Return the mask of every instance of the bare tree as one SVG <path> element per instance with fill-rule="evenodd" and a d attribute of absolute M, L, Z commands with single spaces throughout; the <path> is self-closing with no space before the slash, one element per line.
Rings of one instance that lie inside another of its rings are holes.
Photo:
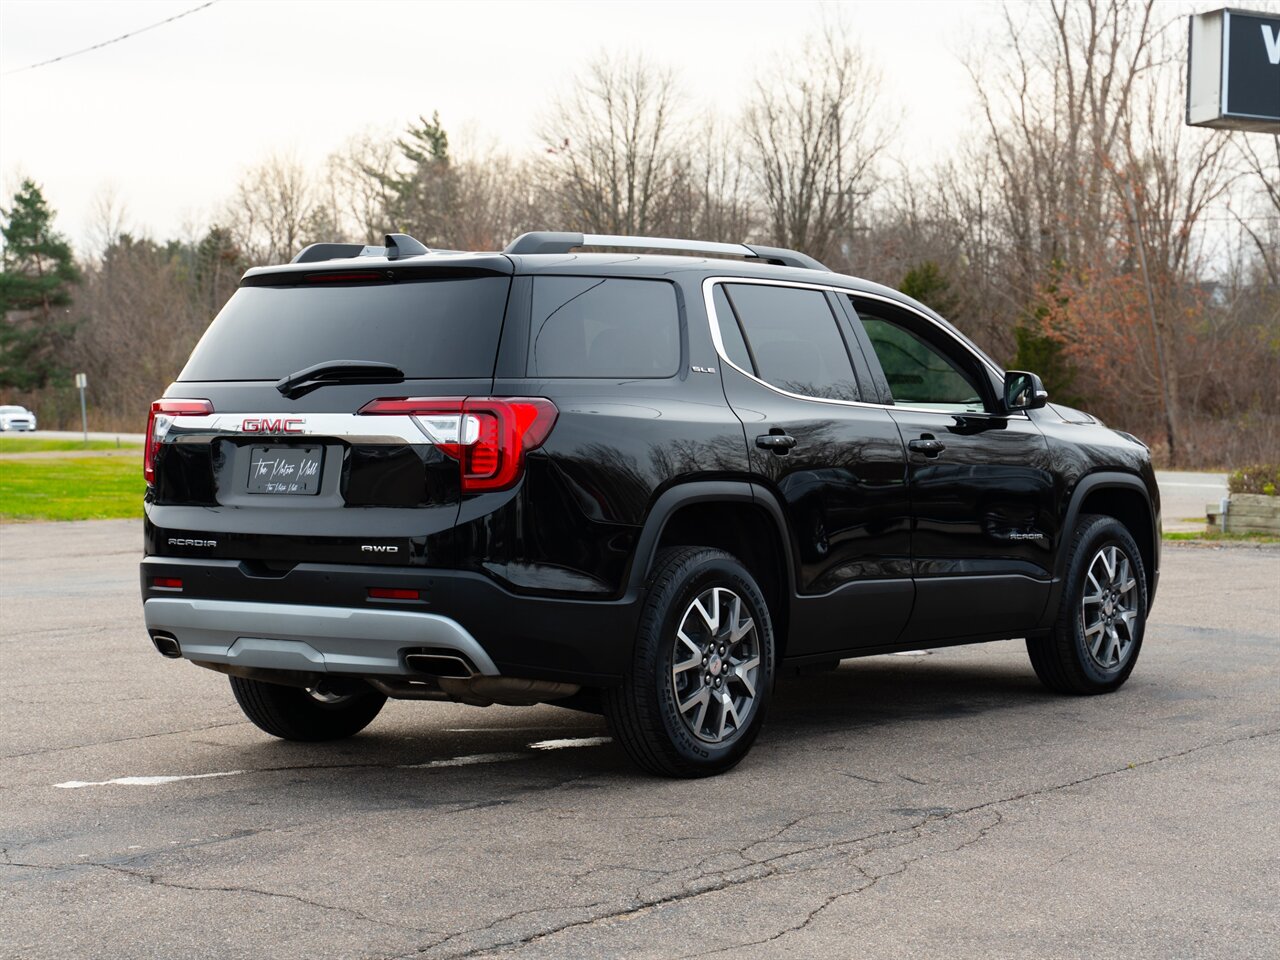
<path fill-rule="evenodd" d="M 765 207 L 767 234 L 774 243 L 798 249 L 824 260 L 836 255 L 838 233 L 852 223 L 877 186 L 876 163 L 888 143 L 888 132 L 881 121 L 878 74 L 840 25 L 830 23 L 822 32 L 807 39 L 799 55 L 760 74 L 743 120 L 743 135 L 749 151 L 747 161 Z"/>
<path fill-rule="evenodd" d="M 758 206 L 752 192 L 749 172 L 732 127 L 713 117 L 705 123 L 700 140 L 695 146 L 682 181 L 685 197 L 678 205 L 677 215 L 683 215 L 684 220 L 676 233 L 721 242 L 741 242 L 751 234 L 759 220 Z"/>
<path fill-rule="evenodd" d="M 307 171 L 295 157 L 273 154 L 242 177 L 227 209 L 225 219 L 239 246 L 255 263 L 286 263 L 307 243 L 329 238 L 338 228 L 330 222 L 318 191 Z"/>
<path fill-rule="evenodd" d="M 536 161 L 514 158 L 490 146 L 482 151 L 466 155 L 457 165 L 457 201 L 454 221 L 450 224 L 450 246 L 468 250 L 499 250 L 520 233 L 545 227 L 550 201 L 539 182 Z"/>
<path fill-rule="evenodd" d="M 108 185 L 99 190 L 92 202 L 88 232 L 90 244 L 90 256 L 95 257 L 99 256 L 117 242 L 127 230 L 128 215 L 126 206 L 114 186 Z"/>
<path fill-rule="evenodd" d="M 558 201 L 564 226 L 589 232 L 634 235 L 664 232 L 674 213 L 687 162 L 683 142 L 684 122 L 677 108 L 677 89 L 673 74 L 638 55 L 612 59 L 603 55 L 589 65 L 586 76 L 577 82 L 573 94 L 558 101 L 542 127 L 551 189 Z"/>
<path fill-rule="evenodd" d="M 990 148 L 1001 175 L 1002 216 L 1018 294 L 1025 303 L 1033 298 L 1050 264 L 1080 265 L 1105 250 L 1117 203 L 1106 164 L 1118 155 L 1135 84 L 1154 67 L 1151 20 L 1155 0 L 1055 0 L 1046 6 L 1005 8 L 1006 66 L 992 77 L 969 64 L 988 131 Z"/>
<path fill-rule="evenodd" d="M 350 138 L 328 158 L 321 190 L 328 217 L 337 227 L 339 232 L 331 239 L 345 238 L 372 244 L 380 243 L 383 235 L 393 229 L 391 212 L 395 205 L 394 191 L 391 185 L 398 155 L 395 139 L 365 133 Z"/>
<path fill-rule="evenodd" d="M 1105 159 L 1099 166 L 1113 175 L 1126 229 L 1122 233 L 1125 249 L 1135 252 L 1143 285 L 1151 336 L 1151 351 L 1139 351 L 1134 360 L 1146 365 L 1147 381 L 1156 385 L 1169 458 L 1176 463 L 1182 440 L 1177 422 L 1182 404 L 1181 387 L 1183 376 L 1204 381 L 1205 364 L 1216 359 L 1215 353 L 1197 357 L 1180 356 L 1190 342 L 1178 328 L 1199 313 L 1200 292 L 1195 284 L 1198 229 L 1206 212 L 1228 192 L 1232 179 L 1228 165 L 1227 134 L 1185 129 L 1177 110 L 1180 91 L 1169 70 L 1152 70 L 1132 92 L 1130 108 L 1120 113 L 1118 157 Z"/>
<path fill-rule="evenodd" d="M 1261 212 L 1258 218 L 1232 211 L 1238 224 L 1255 248 L 1265 275 L 1273 287 L 1280 288 L 1280 135 L 1271 136 L 1268 144 L 1266 136 L 1246 133 L 1237 135 L 1235 142 L 1239 160 L 1248 183 L 1253 189 L 1254 208 Z"/>
<path fill-rule="evenodd" d="M 1088 403 L 1133 425 L 1160 431 L 1164 455 L 1174 462 L 1186 444 L 1180 425 L 1185 407 L 1194 408 L 1216 360 L 1208 346 L 1202 251 L 1205 214 L 1224 198 L 1231 182 L 1225 135 L 1185 130 L 1180 111 L 1182 32 L 1155 24 L 1155 0 L 1056 0 L 1044 6 L 1006 8 L 1004 67 L 996 79 L 971 65 L 987 127 L 988 148 L 995 177 L 986 192 L 997 199 L 990 266 L 1011 297 L 1009 320 L 1019 328 L 1019 363 L 1060 353 L 1079 371 Z"/>

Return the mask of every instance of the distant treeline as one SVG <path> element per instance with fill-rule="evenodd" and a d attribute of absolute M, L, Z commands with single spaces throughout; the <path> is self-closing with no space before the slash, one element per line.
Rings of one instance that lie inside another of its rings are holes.
<path fill-rule="evenodd" d="M 148 403 L 174 378 L 195 342 L 250 264 L 286 261 L 313 240 L 379 241 L 385 232 L 408 232 L 433 248 L 498 250 L 522 231 L 544 229 L 757 242 L 800 249 L 839 270 L 898 287 L 937 309 L 1009 366 L 1039 371 L 1056 401 L 1082 406 L 1150 442 L 1162 462 L 1187 466 L 1280 460 L 1280 137 L 1189 129 L 1182 124 L 1182 25 L 1156 23 L 1153 1 L 1066 0 L 1007 10 L 1004 32 L 971 67 L 980 102 L 980 120 L 944 161 L 925 171 L 893 161 L 899 108 L 847 27 L 830 25 L 765 67 L 739 116 L 708 116 L 670 70 L 642 57 L 601 57 L 586 67 L 540 122 L 541 147 L 530 155 L 457 148 L 436 114 L 422 117 L 399 137 L 356 136 L 317 170 L 282 155 L 265 159 L 236 185 L 216 222 L 196 238 L 161 243 L 124 232 L 119 210 L 104 202 L 96 251 L 61 266 L 56 249 L 33 254 L 6 231 L 5 277 L 47 276 L 54 297 L 13 296 L 10 279 L 0 289 L 5 314 L 0 381 L 4 402 L 30 402 L 50 427 L 78 415 L 67 376 L 77 369 L 90 374 L 92 416 L 101 427 L 141 429 Z M 25 209 L 17 197 L 5 220 Z"/>

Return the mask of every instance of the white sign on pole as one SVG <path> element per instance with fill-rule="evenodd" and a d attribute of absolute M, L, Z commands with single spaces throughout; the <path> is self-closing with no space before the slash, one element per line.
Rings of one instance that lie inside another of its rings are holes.
<path fill-rule="evenodd" d="M 1187 103 L 1187 124 L 1212 128 L 1280 133 L 1280 15 L 1274 12 L 1223 9 L 1190 16 Z"/>
<path fill-rule="evenodd" d="M 85 394 L 85 390 L 87 386 L 87 374 L 78 372 L 75 376 L 75 383 L 76 387 L 79 391 L 82 416 L 82 427 L 84 440 L 86 444 L 88 442 L 87 429 L 87 415 Z"/>

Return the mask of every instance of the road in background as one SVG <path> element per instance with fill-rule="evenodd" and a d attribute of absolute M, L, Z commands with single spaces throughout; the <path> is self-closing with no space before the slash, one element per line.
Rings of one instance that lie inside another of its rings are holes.
<path fill-rule="evenodd" d="M 104 431 L 89 431 L 88 440 L 117 440 L 122 444 L 143 444 L 146 436 L 142 433 L 131 433 Z M 8 433 L 4 435 L 42 439 L 84 439 L 84 434 L 80 431 L 35 430 L 37 431 Z"/>
<path fill-rule="evenodd" d="M 780 681 L 767 725 L 749 758 L 729 775 L 702 781 L 652 780 L 630 767 L 600 718 L 549 707 L 526 709 L 392 702 L 364 734 L 336 745 L 289 744 L 268 738 L 243 719 L 222 676 L 158 656 L 144 634 L 138 597 L 139 522 L 109 521 L 0 527 L 0 656 L 7 695 L 0 702 L 0 957 L 460 957 L 740 956 L 759 957 L 1265 957 L 1280 939 L 1276 884 L 1280 839 L 1273 820 L 1280 789 L 1280 705 L 1276 677 L 1280 616 L 1280 549 L 1166 545 L 1161 586 L 1145 648 L 1129 685 L 1111 697 L 1059 698 L 1039 688 L 1020 641 L 847 662 L 836 672 Z"/>
<path fill-rule="evenodd" d="M 1204 532 L 1206 525 L 1206 507 L 1210 502 L 1215 504 L 1228 495 L 1227 474 L 1179 471 L 1157 471 L 1157 482 L 1161 493 L 1163 526 L 1164 532 Z"/>

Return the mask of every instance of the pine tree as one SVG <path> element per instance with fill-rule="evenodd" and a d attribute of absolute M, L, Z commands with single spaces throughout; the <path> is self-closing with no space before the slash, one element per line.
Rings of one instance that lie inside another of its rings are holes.
<path fill-rule="evenodd" d="M 61 371 L 58 354 L 74 329 L 68 315 L 72 287 L 80 277 L 67 241 L 52 230 L 53 212 L 47 205 L 39 187 L 28 178 L 22 184 L 10 209 L 1 211 L 6 223 L 1 229 L 4 245 L 0 265 L 0 386 L 26 390 L 43 387 Z"/>
<path fill-rule="evenodd" d="M 954 315 L 959 306 L 959 299 L 951 290 L 949 280 L 938 264 L 932 261 L 924 261 L 908 270 L 899 287 L 900 291 L 933 309 L 945 318 L 954 321 Z"/>
<path fill-rule="evenodd" d="M 436 111 L 430 120 L 420 116 L 418 124 L 410 127 L 406 137 L 397 141 L 400 152 L 408 164 L 407 168 L 389 175 L 365 170 L 393 193 L 390 213 L 396 230 L 407 232 L 430 246 L 439 246 L 451 234 L 458 198 L 457 173 L 449 151 L 448 136 Z"/>

